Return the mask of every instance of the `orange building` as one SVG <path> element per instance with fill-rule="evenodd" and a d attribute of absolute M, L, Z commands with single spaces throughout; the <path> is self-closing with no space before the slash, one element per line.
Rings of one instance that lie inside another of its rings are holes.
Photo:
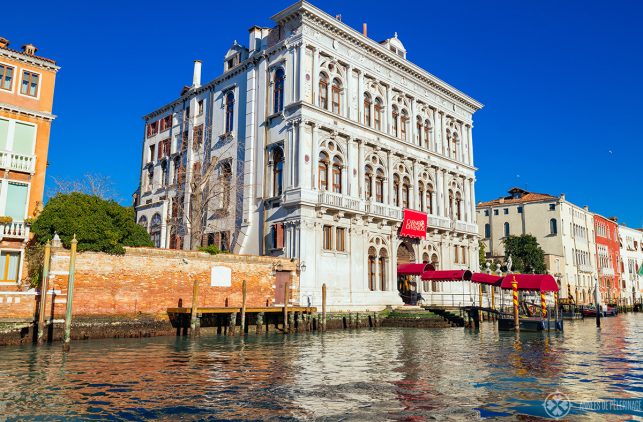
<path fill-rule="evenodd" d="M 621 292 L 620 253 L 620 247 L 618 233 L 618 225 L 615 217 L 610 218 L 606 218 L 596 214 L 594 217 L 596 250 L 596 259 L 598 274 L 598 285 L 601 296 L 601 303 L 607 303 L 612 304 L 616 303 L 620 300 Z"/>
<path fill-rule="evenodd" d="M 42 209 L 45 178 L 51 123 L 55 117 L 52 112 L 55 78 L 59 68 L 53 60 L 37 56 L 35 46 L 27 43 L 19 51 L 9 47 L 9 41 L 0 37 L 0 170 L 2 177 L 0 181 L 0 291 L 14 286 L 25 277 L 24 270 L 24 248 L 29 238 L 29 218 L 35 217 Z"/>

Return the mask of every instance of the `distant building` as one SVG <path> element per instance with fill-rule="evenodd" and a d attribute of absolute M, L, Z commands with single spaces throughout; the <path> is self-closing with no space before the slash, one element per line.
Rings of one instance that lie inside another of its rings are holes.
<path fill-rule="evenodd" d="M 0 170 L 3 174 L 0 184 L 0 215 L 4 221 L 0 226 L 0 286 L 15 287 L 17 282 L 23 278 L 24 247 L 29 238 L 29 228 L 25 220 L 38 214 L 42 207 L 44 187 L 51 123 L 55 117 L 52 113 L 52 107 L 56 74 L 59 68 L 53 60 L 41 57 L 36 55 L 37 49 L 33 44 L 25 44 L 20 51 L 12 49 L 7 39 L 0 37 Z"/>
<path fill-rule="evenodd" d="M 596 249 L 594 237 L 594 216 L 587 207 L 580 207 L 566 200 L 565 194 L 558 196 L 531 192 L 518 188 L 509 189 L 509 195 L 490 201 L 477 204 L 477 222 L 488 260 L 504 260 L 505 254 L 503 241 L 507 236 L 529 234 L 533 235 L 545 252 L 545 264 L 548 272 L 558 278 L 561 288 L 561 297 L 570 297 L 579 303 L 589 303 L 593 301 L 590 296 L 594 286 L 594 280 L 597 275 L 596 258 Z"/>
<path fill-rule="evenodd" d="M 621 274 L 623 291 L 622 292 L 622 299 L 624 304 L 629 305 L 640 302 L 643 291 L 643 230 L 630 228 L 620 224 L 618 228 L 619 235 L 621 266 Z"/>
<path fill-rule="evenodd" d="M 594 219 L 596 238 L 595 242 L 596 246 L 598 277 L 599 288 L 602 303 L 616 303 L 620 301 L 622 288 L 621 281 L 620 248 L 618 232 L 618 225 L 615 217 L 607 218 L 595 214 Z"/>
<path fill-rule="evenodd" d="M 251 27 L 247 47 L 235 42 L 223 58 L 223 74 L 201 85 L 201 62 L 195 62 L 193 81 L 177 99 L 146 115 L 136 210 L 139 223 L 148 229 L 158 248 L 188 248 L 211 244 L 233 252 L 299 259 L 301 287 L 297 302 L 320 305 L 322 283 L 328 286 L 329 306 L 373 308 L 403 303 L 398 290 L 397 263 L 430 262 L 439 269 L 478 269 L 478 235 L 475 220 L 475 171 L 472 140 L 473 114 L 483 105 L 409 61 L 405 47 L 396 35 L 379 43 L 303 0 L 273 16 L 273 28 Z M 430 302 L 450 301 L 470 303 L 471 298 L 461 283 L 420 283 L 416 287 Z M 412 227 L 421 232 L 417 238 L 400 234 L 410 209 L 416 212 Z M 277 270 L 277 284 L 287 283 L 290 276 Z"/>

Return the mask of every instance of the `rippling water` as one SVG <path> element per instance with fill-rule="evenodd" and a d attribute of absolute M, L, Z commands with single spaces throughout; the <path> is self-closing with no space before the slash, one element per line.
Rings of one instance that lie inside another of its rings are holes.
<path fill-rule="evenodd" d="M 0 348 L 0 413 L 10 420 L 128 419 L 133 420 L 249 419 L 404 420 L 496 418 L 516 419 L 517 415 L 547 417 L 542 403 L 547 395 L 558 390 L 566 394 L 575 407 L 589 400 L 629 399 L 630 409 L 582 410 L 573 407 L 569 419 L 604 420 L 643 419 L 643 314 L 628 314 L 604 320 L 599 332 L 592 320 L 567 322 L 564 334 L 498 333 L 492 324 L 484 324 L 479 332 L 461 328 L 441 329 L 386 329 L 351 331 L 330 331 L 326 333 L 239 338 L 212 337 L 99 340 L 72 343 L 72 353 L 63 355 L 60 343 L 38 348 L 30 346 Z"/>

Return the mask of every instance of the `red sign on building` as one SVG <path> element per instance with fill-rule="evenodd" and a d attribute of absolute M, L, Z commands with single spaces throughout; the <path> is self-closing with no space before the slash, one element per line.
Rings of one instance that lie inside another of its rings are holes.
<path fill-rule="evenodd" d="M 402 227 L 400 232 L 400 236 L 413 237 L 421 238 L 422 239 L 426 239 L 427 223 L 427 214 L 422 212 L 407 209 L 403 209 L 404 214 Z"/>

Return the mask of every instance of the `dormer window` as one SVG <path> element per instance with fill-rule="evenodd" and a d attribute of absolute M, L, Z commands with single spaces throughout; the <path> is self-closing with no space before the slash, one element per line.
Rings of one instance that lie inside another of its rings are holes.
<path fill-rule="evenodd" d="M 228 59 L 227 64 L 227 70 L 229 70 L 235 66 L 235 59 L 234 57 L 230 59 Z"/>

